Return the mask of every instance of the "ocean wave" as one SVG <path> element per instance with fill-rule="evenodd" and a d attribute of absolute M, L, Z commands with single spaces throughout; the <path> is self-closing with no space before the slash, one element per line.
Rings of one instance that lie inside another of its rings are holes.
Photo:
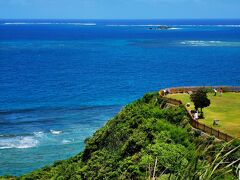
<path fill-rule="evenodd" d="M 190 46 L 240 46 L 240 42 L 233 42 L 217 41 L 203 41 L 201 40 L 197 41 L 191 40 L 193 41 L 184 41 L 180 42 L 180 44 Z"/>
<path fill-rule="evenodd" d="M 188 45 L 203 45 L 218 44 L 223 42 L 220 41 L 185 41 L 181 42 L 181 44 Z"/>
<path fill-rule="evenodd" d="M 88 106 L 72 107 L 73 108 L 65 107 L 56 107 L 52 108 L 48 107 L 40 107 L 32 108 L 22 109 L 0 110 L 0 115 L 7 115 L 27 113 L 33 113 L 37 112 L 37 113 L 41 112 L 48 113 L 46 112 L 61 111 L 78 111 L 92 109 L 110 108 L 115 107 L 120 105 L 91 105 L 93 106 Z M 4 123 L 6 122 L 0 121 L 0 123 Z"/>
<path fill-rule="evenodd" d="M 240 27 L 240 25 L 217 25 L 215 26 L 222 27 Z"/>
<path fill-rule="evenodd" d="M 62 142 L 62 144 L 69 144 L 73 142 L 75 140 L 69 140 L 63 139 Z"/>
<path fill-rule="evenodd" d="M 44 132 L 40 131 L 38 132 L 34 132 L 34 134 L 33 132 L 34 136 L 39 137 L 40 137 L 40 138 L 44 136 Z"/>
<path fill-rule="evenodd" d="M 14 138 L 20 136 L 24 137 L 25 136 L 32 136 L 32 134 L 30 133 L 23 133 L 19 134 L 0 134 L 0 138 Z"/>
<path fill-rule="evenodd" d="M 87 26 L 96 26 L 96 23 L 71 23 L 57 22 L 59 23 L 55 22 L 57 23 L 49 22 L 6 22 L 8 23 L 3 23 L 3 25 L 72 25 Z"/>
<path fill-rule="evenodd" d="M 10 138 L 6 138 L 0 139 L 0 149 L 8 149 L 15 148 L 20 149 L 36 147 L 38 145 L 39 141 L 33 137 L 32 136 L 28 136 L 22 137 L 24 136 L 17 136 L 19 137 Z"/>
<path fill-rule="evenodd" d="M 54 135 L 58 135 L 62 133 L 62 131 L 58 130 L 50 130 L 50 133 Z"/>
<path fill-rule="evenodd" d="M 169 30 L 178 30 L 183 28 L 179 28 L 173 27 L 168 29 Z"/>

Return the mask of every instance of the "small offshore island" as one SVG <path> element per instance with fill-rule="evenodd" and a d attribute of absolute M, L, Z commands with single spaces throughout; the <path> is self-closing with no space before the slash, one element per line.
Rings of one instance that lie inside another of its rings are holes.
<path fill-rule="evenodd" d="M 149 27 L 149 30 L 167 30 L 171 29 L 171 27 L 166 25 L 160 25 L 156 27 L 157 28 Z"/>
<path fill-rule="evenodd" d="M 206 180 L 211 179 L 228 179 L 232 180 L 236 178 L 236 170 L 240 157 L 240 141 L 236 138 L 228 142 L 219 139 L 194 128 L 190 125 L 191 119 L 185 106 L 181 103 L 177 106 L 172 100 L 174 95 L 161 95 L 162 91 L 159 93 L 148 93 L 142 98 L 126 106 L 113 118 L 109 121 L 91 137 L 85 140 L 86 145 L 84 151 L 69 159 L 55 162 L 52 166 L 48 166 L 19 177 L 5 176 L 0 179 L 44 179 L 123 179 L 202 179 Z M 181 91 L 178 89 L 178 96 L 183 95 L 186 89 Z M 223 95 L 218 93 L 215 97 L 225 96 L 224 91 Z M 209 95 L 209 89 L 204 89 Z"/>

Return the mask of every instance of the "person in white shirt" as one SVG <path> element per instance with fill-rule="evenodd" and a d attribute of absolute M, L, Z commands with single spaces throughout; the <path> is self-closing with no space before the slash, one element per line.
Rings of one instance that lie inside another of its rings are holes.
<path fill-rule="evenodd" d="M 198 118 L 198 112 L 197 110 L 194 114 L 194 120 L 196 120 L 197 122 Z"/>
<path fill-rule="evenodd" d="M 212 89 L 214 90 L 214 96 L 218 95 L 217 94 L 217 90 L 216 89 Z"/>

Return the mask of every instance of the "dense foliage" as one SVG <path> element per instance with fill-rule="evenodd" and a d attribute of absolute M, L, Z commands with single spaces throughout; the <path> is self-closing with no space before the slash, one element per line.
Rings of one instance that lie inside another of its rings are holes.
<path fill-rule="evenodd" d="M 151 177 L 175 179 L 210 179 L 213 177 L 219 178 L 226 177 L 233 179 L 232 167 L 230 165 L 226 170 L 228 171 L 224 176 L 220 171 L 223 167 L 220 165 L 214 169 L 215 165 L 222 160 L 216 159 L 222 156 L 216 154 L 217 149 L 221 153 L 225 152 L 226 148 L 233 149 L 232 153 L 236 153 L 230 157 L 226 156 L 228 163 L 235 162 L 240 155 L 236 148 L 239 144 L 231 145 L 228 144 L 223 147 L 222 143 L 218 143 L 218 146 L 214 145 L 214 138 L 203 139 L 198 132 L 192 131 L 186 112 L 183 106 L 174 106 L 167 103 L 165 99 L 161 98 L 156 94 L 146 94 L 143 98 L 127 106 L 103 127 L 96 132 L 93 136 L 85 140 L 86 147 L 83 152 L 67 160 L 55 162 L 54 165 L 37 170 L 29 174 L 20 177 L 20 179 L 56 179 L 60 180 L 75 179 L 147 179 Z M 219 173 L 214 173 L 216 169 Z M 204 168 L 207 167 L 208 171 Z"/>

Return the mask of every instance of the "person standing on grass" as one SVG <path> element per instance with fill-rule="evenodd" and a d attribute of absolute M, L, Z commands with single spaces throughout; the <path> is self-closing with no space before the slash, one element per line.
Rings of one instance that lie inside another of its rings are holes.
<path fill-rule="evenodd" d="M 221 97 L 223 93 L 223 89 L 221 87 L 219 91 L 220 91 L 220 95 Z"/>
<path fill-rule="evenodd" d="M 198 112 L 197 110 L 194 114 L 194 120 L 197 121 L 198 119 Z"/>
<path fill-rule="evenodd" d="M 165 88 L 163 91 L 165 97 L 167 94 L 166 92 L 167 92 Z"/>
<path fill-rule="evenodd" d="M 214 90 L 214 96 L 218 95 L 217 94 L 217 90 L 216 89 L 212 89 Z"/>

